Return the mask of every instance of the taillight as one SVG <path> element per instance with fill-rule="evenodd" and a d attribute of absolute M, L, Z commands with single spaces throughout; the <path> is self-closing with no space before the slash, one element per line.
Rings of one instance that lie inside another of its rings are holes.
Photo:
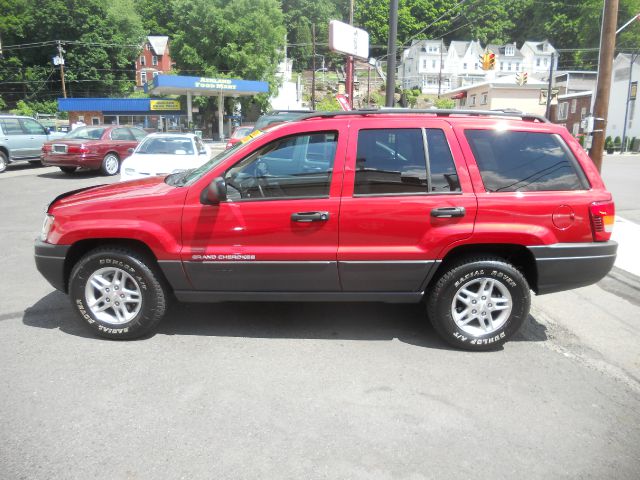
<path fill-rule="evenodd" d="M 45 144 L 43 144 L 41 149 L 43 153 L 44 152 L 50 152 L 51 150 L 51 145 Z"/>
<path fill-rule="evenodd" d="M 89 152 L 89 148 L 87 146 L 83 145 L 69 145 L 67 149 L 68 154 L 69 153 L 75 153 L 84 154 Z"/>
<path fill-rule="evenodd" d="M 615 207 L 613 201 L 606 201 L 604 202 L 593 202 L 590 206 L 590 213 L 593 236 L 595 241 L 606 241 L 610 240 L 615 219 Z"/>

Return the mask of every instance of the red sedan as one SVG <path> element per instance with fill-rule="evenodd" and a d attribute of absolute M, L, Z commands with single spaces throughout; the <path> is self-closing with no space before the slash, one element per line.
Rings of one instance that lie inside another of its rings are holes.
<path fill-rule="evenodd" d="M 77 128 L 64 137 L 45 143 L 42 147 L 42 162 L 46 165 L 59 167 L 64 173 L 72 173 L 78 168 L 83 168 L 102 171 L 104 175 L 114 175 L 118 173 L 121 163 L 147 134 L 144 130 L 135 127 L 94 125 L 95 126 L 84 126 Z"/>

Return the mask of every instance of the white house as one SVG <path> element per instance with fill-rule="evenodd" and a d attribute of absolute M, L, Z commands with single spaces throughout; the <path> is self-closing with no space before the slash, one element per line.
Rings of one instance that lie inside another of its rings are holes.
<path fill-rule="evenodd" d="M 627 54 L 618 54 L 613 63 L 613 75 L 609 101 L 608 117 L 606 131 L 606 135 L 614 138 L 617 136 L 623 137 L 623 133 L 625 113 L 630 84 L 630 72 L 631 74 L 631 85 L 637 89 L 638 82 L 640 81 L 640 58 L 635 58 L 632 69 L 630 68 L 631 62 L 631 55 Z M 627 138 L 640 138 L 640 119 L 638 119 L 635 112 L 637 99 L 630 99 L 628 106 L 627 126 L 626 133 Z"/>
<path fill-rule="evenodd" d="M 514 42 L 502 45 L 490 44 L 484 47 L 477 41 L 452 41 L 448 47 L 440 40 L 414 40 L 409 48 L 404 50 L 398 69 L 398 77 L 403 89 L 420 88 L 423 93 L 430 94 L 444 93 L 450 90 L 492 80 L 504 76 L 527 72 L 530 80 L 534 74 L 538 78 L 548 77 L 552 53 L 554 55 L 554 68 L 557 67 L 558 58 L 557 51 L 547 40 L 539 42 L 529 41 L 524 43 L 520 50 Z M 495 68 L 487 71 L 482 69 L 480 56 L 486 53 L 495 54 Z"/>

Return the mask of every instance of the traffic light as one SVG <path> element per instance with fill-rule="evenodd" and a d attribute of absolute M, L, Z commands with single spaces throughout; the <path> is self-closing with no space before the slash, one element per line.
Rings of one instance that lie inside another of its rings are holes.
<path fill-rule="evenodd" d="M 490 52 L 485 52 L 485 53 L 479 56 L 481 64 L 482 69 L 485 70 L 491 70 L 495 68 L 496 58 L 495 54 Z"/>
<path fill-rule="evenodd" d="M 527 72 L 523 72 L 521 73 L 517 73 L 516 76 L 516 83 L 521 86 L 525 85 L 527 83 L 528 79 L 528 74 Z"/>

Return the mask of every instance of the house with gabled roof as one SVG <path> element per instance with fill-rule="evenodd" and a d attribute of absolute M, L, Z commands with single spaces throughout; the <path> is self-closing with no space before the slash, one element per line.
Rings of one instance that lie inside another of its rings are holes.
<path fill-rule="evenodd" d="M 136 87 L 143 87 L 146 82 L 152 80 L 157 75 L 170 72 L 173 65 L 169 49 L 169 36 L 148 36 L 136 61 Z"/>

